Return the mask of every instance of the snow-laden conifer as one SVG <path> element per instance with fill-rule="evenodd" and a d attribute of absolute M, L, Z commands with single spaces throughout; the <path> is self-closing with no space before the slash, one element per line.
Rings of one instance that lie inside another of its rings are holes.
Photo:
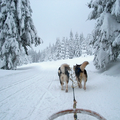
<path fill-rule="evenodd" d="M 15 69 L 20 59 L 20 57 L 22 53 L 26 53 L 27 55 L 27 49 L 28 45 L 30 48 L 33 43 L 36 47 L 36 45 L 40 44 L 40 39 L 37 35 L 37 33 L 31 17 L 32 17 L 32 11 L 31 9 L 29 0 L 0 0 L 0 9 L 1 7 L 0 16 L 0 68 L 5 69 Z"/>
<path fill-rule="evenodd" d="M 56 40 L 55 47 L 56 45 L 56 50 L 55 55 L 56 53 L 56 59 L 59 60 L 61 59 L 61 42 L 59 38 L 57 38 Z"/>
<path fill-rule="evenodd" d="M 70 32 L 69 45 L 69 57 L 70 59 L 74 58 L 74 43 L 73 32 L 71 30 Z"/>
<path fill-rule="evenodd" d="M 63 37 L 61 44 L 61 59 L 65 59 L 65 50 L 66 52 L 65 48 L 66 50 L 65 41 L 65 37 Z"/>
<path fill-rule="evenodd" d="M 78 35 L 78 33 L 75 34 L 74 47 L 75 52 L 74 56 L 76 57 L 80 57 L 81 55 L 81 46 L 80 39 Z"/>
<path fill-rule="evenodd" d="M 93 9 L 91 13 L 89 14 L 88 18 L 91 19 L 96 19 L 97 23 L 96 22 L 95 29 L 93 31 L 93 40 L 92 38 L 91 43 L 95 49 L 94 65 L 95 65 L 97 69 L 106 68 L 106 67 L 108 64 L 110 62 L 116 59 L 118 56 L 120 52 L 120 0 L 91 0 L 91 1 L 88 5 L 88 7 Z"/>
<path fill-rule="evenodd" d="M 68 38 L 66 38 L 65 43 L 65 59 L 69 59 L 69 43 Z"/>

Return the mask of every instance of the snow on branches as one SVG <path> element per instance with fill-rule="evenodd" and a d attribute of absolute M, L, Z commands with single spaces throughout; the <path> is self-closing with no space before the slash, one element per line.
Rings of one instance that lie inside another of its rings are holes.
<path fill-rule="evenodd" d="M 91 0 L 89 4 L 88 3 L 88 7 L 93 9 L 91 13 L 89 14 L 88 19 L 95 19 L 97 22 L 93 31 L 93 40 L 92 38 L 91 43 L 95 49 L 95 51 L 94 64 L 97 69 L 106 68 L 106 67 L 111 61 L 116 60 L 116 59 L 120 53 L 120 46 L 119 48 L 120 42 L 120 6 L 120 0 Z"/>
<path fill-rule="evenodd" d="M 1 10 L 0 15 L 0 61 L 4 61 L 5 62 L 1 62 L 0 68 L 5 69 L 15 69 L 20 60 L 22 54 L 25 53 L 27 54 L 28 50 L 27 47 L 31 47 L 32 44 L 36 45 L 34 46 L 41 44 L 40 39 L 37 35 L 37 33 L 31 17 L 32 15 L 32 11 L 31 9 L 29 0 L 10 0 L 12 1 L 5 0 L 1 0 L 0 6 Z"/>

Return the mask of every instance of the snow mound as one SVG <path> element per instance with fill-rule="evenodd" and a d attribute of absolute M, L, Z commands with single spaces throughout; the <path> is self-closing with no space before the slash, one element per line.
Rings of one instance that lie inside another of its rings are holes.
<path fill-rule="evenodd" d="M 103 72 L 104 74 L 112 76 L 116 76 L 116 77 L 120 76 L 120 59 L 117 60 L 117 61 L 110 63 L 105 72 Z"/>

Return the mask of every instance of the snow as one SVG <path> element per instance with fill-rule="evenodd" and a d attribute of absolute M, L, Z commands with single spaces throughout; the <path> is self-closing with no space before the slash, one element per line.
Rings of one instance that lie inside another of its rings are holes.
<path fill-rule="evenodd" d="M 115 46 L 120 45 L 120 35 L 118 35 L 115 39 L 113 43 L 112 44 L 113 47 L 117 47 Z"/>
<path fill-rule="evenodd" d="M 109 57 L 107 53 L 107 52 L 102 49 L 99 50 L 97 56 L 98 54 L 98 61 L 100 68 L 103 68 L 104 65 L 104 69 L 106 65 L 109 61 L 109 59 L 108 61 Z"/>
<path fill-rule="evenodd" d="M 18 0 L 17 7 L 17 9 L 18 19 L 21 19 L 22 16 L 21 11 L 21 0 Z"/>
<path fill-rule="evenodd" d="M 120 6 L 119 8 L 120 4 L 120 1 L 118 0 L 116 0 L 115 3 L 114 5 L 113 3 L 113 6 L 111 14 L 114 15 L 119 16 L 120 14 Z"/>
<path fill-rule="evenodd" d="M 0 68 L 1 68 L 5 65 L 5 61 L 4 60 L 0 60 Z"/>
<path fill-rule="evenodd" d="M 88 75 L 88 80 L 86 86 L 86 90 L 75 87 L 75 96 L 77 103 L 77 108 L 89 109 L 98 113 L 104 117 L 108 120 L 120 120 L 120 103 L 119 105 L 120 97 L 119 91 L 120 89 L 120 77 L 119 70 L 120 66 L 120 62 L 119 58 L 116 62 L 110 64 L 106 70 L 106 71 L 97 71 L 93 65 L 93 56 L 88 56 L 84 57 L 77 58 L 64 60 L 37 63 L 25 65 L 17 68 L 17 70 L 0 70 L 0 120 L 47 120 L 49 116 L 59 111 L 73 108 L 73 92 L 71 86 L 73 82 L 69 81 L 68 92 L 62 91 L 61 88 L 57 72 L 59 66 L 64 63 L 68 63 L 71 67 L 76 64 L 81 64 L 82 62 L 87 60 L 90 64 L 86 68 Z M 94 118 L 87 115 L 77 114 L 79 119 L 90 120 L 94 120 Z M 61 117 L 56 120 L 73 120 L 73 115 L 68 114 Z"/>
<path fill-rule="evenodd" d="M 101 31 L 102 33 L 106 32 L 107 38 L 108 39 L 110 34 L 111 35 L 112 35 L 114 31 L 118 30 L 119 32 L 120 28 L 120 25 L 110 13 L 107 13 L 105 12 L 100 15 L 105 17 L 104 18 L 103 23 L 101 27 Z"/>

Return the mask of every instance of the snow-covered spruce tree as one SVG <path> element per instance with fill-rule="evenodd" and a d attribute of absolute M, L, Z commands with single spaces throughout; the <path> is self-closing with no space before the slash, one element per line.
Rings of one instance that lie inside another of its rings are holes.
<path fill-rule="evenodd" d="M 55 46 L 56 48 L 56 60 L 60 60 L 61 58 L 61 43 L 59 37 L 58 39 L 57 37 Z"/>
<path fill-rule="evenodd" d="M 80 38 L 78 37 L 78 33 L 76 33 L 75 36 L 74 44 L 76 45 L 74 45 L 75 55 L 73 56 L 77 57 L 80 57 L 81 55 L 81 49 Z"/>
<path fill-rule="evenodd" d="M 42 50 L 40 54 L 41 54 L 40 57 L 39 61 L 41 62 L 45 61 L 45 50 L 46 49 Z"/>
<path fill-rule="evenodd" d="M 65 48 L 66 46 L 65 51 L 65 59 L 69 59 L 69 45 L 68 38 L 66 38 L 65 43 Z"/>
<path fill-rule="evenodd" d="M 81 33 L 80 36 L 80 43 L 79 43 L 82 50 L 82 43 L 84 40 L 85 39 L 83 33 Z"/>
<path fill-rule="evenodd" d="M 93 38 L 91 34 L 88 34 L 85 41 L 86 41 L 86 49 L 87 55 L 93 55 L 93 49 L 91 45 L 90 46 L 90 42 Z"/>
<path fill-rule="evenodd" d="M 32 11 L 31 9 L 29 0 L 0 0 L 0 68 L 5 69 L 15 69 L 20 59 L 21 53 L 24 52 L 27 54 L 27 46 L 31 46 L 31 44 L 35 44 L 35 46 L 39 44 L 40 44 L 40 39 L 37 35 L 31 16 Z"/>
<path fill-rule="evenodd" d="M 115 60 L 118 56 L 120 52 L 120 0 L 91 0 L 91 1 L 88 5 L 88 7 L 93 9 L 91 13 L 90 13 L 88 17 L 90 20 L 93 19 L 97 20 L 97 22 L 95 26 L 95 28 L 93 32 L 93 40 L 92 38 L 91 43 L 95 49 L 95 51 L 94 64 L 97 69 L 106 68 L 109 62 Z"/>
<path fill-rule="evenodd" d="M 86 43 L 83 33 L 81 33 L 80 36 L 80 41 L 79 46 L 80 44 L 81 55 L 84 54 L 86 54 Z"/>
<path fill-rule="evenodd" d="M 70 31 L 70 35 L 69 44 L 69 57 L 71 60 L 74 56 L 74 40 L 72 31 Z"/>
<path fill-rule="evenodd" d="M 47 51 L 48 56 L 48 60 L 51 61 L 52 59 L 52 47 L 50 43 Z"/>
<path fill-rule="evenodd" d="M 40 51 L 39 54 L 37 54 L 39 53 L 32 49 L 28 51 L 28 53 L 32 60 L 32 63 L 35 63 L 39 61 L 40 57 Z"/>
<path fill-rule="evenodd" d="M 56 48 L 54 44 L 53 44 L 51 48 L 52 60 L 56 60 Z"/>
<path fill-rule="evenodd" d="M 65 46 L 66 48 L 65 43 L 65 37 L 63 37 L 61 44 L 61 59 L 65 59 Z"/>

